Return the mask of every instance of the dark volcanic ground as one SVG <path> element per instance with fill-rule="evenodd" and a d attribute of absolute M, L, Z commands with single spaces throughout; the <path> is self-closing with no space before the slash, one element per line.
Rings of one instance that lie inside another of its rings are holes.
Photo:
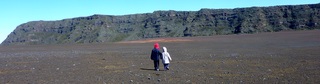
<path fill-rule="evenodd" d="M 3 84 L 59 84 L 63 83 L 84 84 L 124 83 L 205 83 L 303 83 L 320 83 L 320 30 L 313 30 L 311 31 L 297 31 L 270 33 L 235 35 L 226 35 L 207 37 L 177 38 L 163 38 L 171 40 L 166 42 L 159 40 L 160 46 L 166 46 L 173 59 L 169 71 L 153 71 L 153 63 L 150 59 L 150 54 L 153 47 L 153 41 L 143 40 L 148 43 L 138 43 L 130 42 L 116 43 L 94 44 L 62 45 L 46 45 L 24 46 L 0 46 L 0 83 Z M 163 70 L 163 64 L 160 69 Z"/>

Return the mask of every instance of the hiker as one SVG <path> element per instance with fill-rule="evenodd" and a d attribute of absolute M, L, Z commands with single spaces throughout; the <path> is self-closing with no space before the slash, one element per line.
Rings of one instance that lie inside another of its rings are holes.
<path fill-rule="evenodd" d="M 162 59 L 162 54 L 159 50 L 160 47 L 158 43 L 154 43 L 154 48 L 152 50 L 151 54 L 151 58 L 154 62 L 154 65 L 155 71 L 159 71 L 159 60 Z"/>
<path fill-rule="evenodd" d="M 169 62 L 170 64 L 169 59 L 171 61 L 172 60 L 169 53 L 167 52 L 167 48 L 165 47 L 163 47 L 163 51 L 162 55 L 163 59 L 162 57 L 162 62 L 164 66 L 165 71 L 166 70 L 169 70 Z"/>

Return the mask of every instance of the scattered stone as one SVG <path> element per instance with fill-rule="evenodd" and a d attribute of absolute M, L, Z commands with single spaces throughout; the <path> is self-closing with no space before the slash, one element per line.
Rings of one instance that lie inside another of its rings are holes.
<path fill-rule="evenodd" d="M 223 64 L 225 64 L 225 62 L 223 61 L 220 62 Z"/>
<path fill-rule="evenodd" d="M 311 78 L 305 74 L 304 74 L 307 79 Z"/>
<path fill-rule="evenodd" d="M 234 53 L 229 56 L 234 57 L 239 56 L 239 54 L 238 53 Z"/>
<path fill-rule="evenodd" d="M 185 81 L 188 83 L 191 81 L 189 80 Z"/>

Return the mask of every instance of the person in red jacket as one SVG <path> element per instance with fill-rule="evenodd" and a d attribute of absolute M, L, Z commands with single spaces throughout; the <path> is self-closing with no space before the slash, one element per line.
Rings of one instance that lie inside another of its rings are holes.
<path fill-rule="evenodd" d="M 158 43 L 156 43 L 158 42 L 154 43 L 154 48 L 152 50 L 151 55 L 151 59 L 152 59 L 154 63 L 154 67 L 155 69 L 153 70 L 158 71 L 159 71 L 159 60 L 162 59 L 162 54 L 159 50 L 160 47 Z"/>

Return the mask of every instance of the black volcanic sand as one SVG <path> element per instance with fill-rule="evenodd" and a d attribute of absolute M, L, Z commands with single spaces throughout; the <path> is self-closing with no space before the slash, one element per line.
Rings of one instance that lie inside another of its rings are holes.
<path fill-rule="evenodd" d="M 160 46 L 166 46 L 173 59 L 171 63 L 169 71 L 163 71 L 163 65 L 160 66 L 161 71 L 153 71 L 153 63 L 150 59 L 150 54 L 153 47 L 153 43 L 115 43 L 93 44 L 61 45 L 45 45 L 23 46 L 0 46 L 0 84 L 26 84 L 30 83 L 41 84 L 59 84 L 63 83 L 84 84 L 124 83 L 144 83 L 148 84 L 153 83 L 229 83 L 297 83 L 301 84 L 310 83 L 320 83 L 320 30 L 313 30 L 311 31 L 296 31 L 269 33 L 234 35 L 226 35 L 206 37 L 198 37 L 178 38 L 181 39 L 187 39 L 192 41 L 159 42 Z"/>

